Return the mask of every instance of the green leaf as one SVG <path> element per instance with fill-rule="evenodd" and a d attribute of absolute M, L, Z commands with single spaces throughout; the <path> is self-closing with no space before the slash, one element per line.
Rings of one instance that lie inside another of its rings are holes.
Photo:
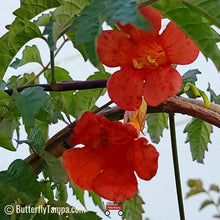
<path fill-rule="evenodd" d="M 15 58 L 15 61 L 12 62 L 9 67 L 11 67 L 15 69 L 17 69 L 21 61 L 21 59 Z"/>
<path fill-rule="evenodd" d="M 1 81 L 6 71 L 6 70 L 10 63 L 13 58 L 25 43 L 26 43 L 32 39 L 39 37 L 42 37 L 41 33 L 38 27 L 38 26 L 31 22 L 18 18 L 17 17 L 10 27 L 9 32 L 4 35 L 0 38 L 0 55 L 1 53 L 0 60 L 0 81 Z"/>
<path fill-rule="evenodd" d="M 15 99 L 15 102 L 17 106 L 21 113 L 23 120 L 24 124 L 30 127 L 34 126 L 35 120 L 35 116 L 38 112 L 42 105 L 43 106 L 47 101 L 47 95 L 43 88 L 39 87 L 34 87 L 32 88 L 28 88 L 19 93 L 15 90 L 13 91 L 12 98 Z"/>
<path fill-rule="evenodd" d="M 72 110 L 73 106 L 73 92 L 75 91 L 66 91 L 64 92 L 58 92 L 60 93 L 54 92 L 50 92 L 50 94 L 53 98 L 53 102 L 57 109 L 61 110 L 62 111 L 67 115 L 69 115 Z M 59 67 L 55 67 L 56 78 L 56 82 L 67 81 L 72 81 L 72 79 L 69 74 L 69 72 L 64 69 Z M 44 75 L 48 83 L 52 82 L 51 81 L 51 71 L 49 70 L 47 71 L 45 71 Z"/>
<path fill-rule="evenodd" d="M 86 55 L 89 59 L 92 64 L 100 70 L 103 70 L 104 69 L 103 65 L 99 60 L 96 49 L 96 40 L 95 38 L 95 42 L 86 43 L 84 44 L 86 53 Z"/>
<path fill-rule="evenodd" d="M 93 203 L 97 206 L 104 212 L 105 211 L 103 205 L 103 203 L 101 197 L 94 192 L 92 191 L 90 191 L 89 194 L 90 197 L 92 197 Z"/>
<path fill-rule="evenodd" d="M 211 23 L 219 28 L 220 28 L 220 7 L 219 0 L 186 0 L 182 0 L 187 6 L 192 8 L 194 10 L 198 10 L 196 11 L 201 12 L 202 15 L 208 19 Z"/>
<path fill-rule="evenodd" d="M 87 61 L 88 58 L 86 53 L 85 44 L 79 44 L 81 45 L 76 44 L 75 40 L 76 36 L 76 29 L 72 29 L 70 28 L 66 33 L 66 34 L 71 41 L 73 45 L 73 47 L 77 49 L 80 52 L 84 59 L 84 61 Z M 97 58 L 97 53 L 96 56 Z"/>
<path fill-rule="evenodd" d="M 11 139 L 11 135 L 9 135 L 9 134 L 5 132 L 0 130 L 0 146 L 4 148 L 9 150 L 14 151 L 16 150 L 12 144 Z M 0 125 L 2 125 L 1 123 Z"/>
<path fill-rule="evenodd" d="M 108 24 L 113 25 L 119 22 L 123 25 L 130 23 L 137 27 L 142 29 L 144 30 L 148 30 L 152 27 L 151 26 L 143 16 L 139 13 L 136 1 L 132 0 L 120 1 L 122 0 L 110 0 L 108 7 L 107 16 L 107 20 Z"/>
<path fill-rule="evenodd" d="M 59 160 L 51 154 L 50 153 L 46 151 L 42 151 L 41 153 L 40 151 L 40 156 L 45 162 L 45 171 L 51 180 L 55 183 L 67 183 L 68 179 L 68 176 L 63 166 L 62 165 L 60 160 Z"/>
<path fill-rule="evenodd" d="M 190 38 L 194 41 L 206 58 L 211 58 L 215 65 L 218 70 L 220 70 L 220 51 L 218 48 L 216 43 L 220 41 L 220 35 L 216 33 L 212 27 L 211 27 L 209 22 L 207 22 L 205 14 L 198 13 L 185 5 L 181 0 L 159 0 L 151 5 L 163 13 L 162 14 L 174 21 Z M 217 11 L 218 5 L 216 9 Z"/>
<path fill-rule="evenodd" d="M 19 62 L 19 66 L 21 66 L 27 63 L 32 62 L 36 62 L 42 65 L 43 65 L 42 62 L 39 50 L 38 49 L 35 45 L 31 46 L 26 46 L 23 52 L 23 56 L 20 63 Z"/>
<path fill-rule="evenodd" d="M 86 111 L 90 111 L 94 110 L 96 101 L 97 101 L 100 96 L 103 95 L 106 90 L 106 89 L 101 88 L 99 89 L 81 90 L 77 92 L 75 96 L 74 95 L 72 110 L 71 114 L 75 117 L 78 118 Z M 111 74 L 98 72 L 93 75 L 92 75 L 86 80 L 104 79 L 108 78 L 110 75 Z"/>
<path fill-rule="evenodd" d="M 71 181 L 69 182 L 70 184 L 70 186 L 73 190 L 73 195 L 75 195 L 77 200 L 79 200 L 81 204 L 85 207 L 84 194 L 85 191 L 82 189 L 81 189 Z"/>
<path fill-rule="evenodd" d="M 55 51 L 56 49 L 56 42 L 53 36 L 53 24 L 54 22 L 52 18 L 50 18 L 49 21 L 45 27 L 45 28 L 43 32 L 44 35 L 47 35 L 47 42 L 51 51 Z"/>
<path fill-rule="evenodd" d="M 168 128 L 167 122 L 168 118 L 168 114 L 164 113 L 155 113 L 151 114 L 147 114 L 147 119 L 146 117 L 147 122 L 148 130 L 147 130 L 151 138 L 152 142 L 157 143 L 161 142 L 160 141 L 160 137 L 162 137 L 164 128 Z"/>
<path fill-rule="evenodd" d="M 140 196 L 138 191 L 137 194 L 130 200 L 126 200 L 122 202 L 123 206 L 123 210 L 124 214 L 122 217 L 122 219 L 131 220 L 135 219 L 136 220 L 142 220 L 142 214 L 144 211 L 142 207 L 142 206 L 144 203 L 144 202 Z"/>
<path fill-rule="evenodd" d="M 10 96 L 5 92 L 1 90 L 0 91 L 0 119 L 1 117 L 0 124 L 0 146 L 6 149 L 10 150 L 15 151 L 15 149 L 12 144 L 12 139 L 14 130 L 17 129 L 18 129 L 19 124 L 19 120 L 20 114 L 19 114 L 14 102 Z"/>
<path fill-rule="evenodd" d="M 42 132 L 38 128 L 34 127 L 35 128 L 31 128 L 30 134 L 28 135 L 28 139 L 27 143 L 29 144 L 38 152 L 42 151 L 45 147 L 45 139 Z"/>
<path fill-rule="evenodd" d="M 187 193 L 186 198 L 188 198 L 192 196 L 196 195 L 200 193 L 205 192 L 204 188 L 203 187 L 203 182 L 199 179 L 192 179 L 188 180 L 188 183 L 187 183 L 190 188 L 190 191 Z"/>
<path fill-rule="evenodd" d="M 88 0 L 80 0 L 82 1 L 76 0 L 73 0 L 69 1 L 64 1 L 62 5 L 58 7 L 57 8 L 54 12 L 52 16 L 53 20 L 54 20 L 53 27 L 53 38 L 56 42 L 60 36 L 70 27 L 71 22 L 72 22 L 74 17 L 76 17 L 82 9 L 83 8 L 88 4 L 91 2 Z"/>
<path fill-rule="evenodd" d="M 197 82 L 197 76 L 195 75 L 200 74 L 202 73 L 197 69 L 193 69 L 195 70 L 190 70 L 185 73 L 184 74 L 182 77 L 182 85 L 181 89 L 183 89 L 186 84 L 189 83 L 196 85 L 195 84 L 196 80 Z M 195 98 L 195 95 L 193 91 L 190 90 L 186 92 L 187 96 L 191 98 Z"/>
<path fill-rule="evenodd" d="M 62 115 L 60 111 L 57 108 L 52 101 L 51 97 L 47 96 L 47 103 L 46 103 L 41 107 L 39 111 L 36 115 L 35 118 L 43 122 L 44 122 L 48 123 L 46 124 L 57 123 L 59 119 L 62 119 Z"/>
<path fill-rule="evenodd" d="M 42 190 L 42 192 L 43 196 L 49 200 L 50 202 L 50 200 L 54 200 L 54 198 L 53 191 L 49 182 L 43 181 L 41 182 L 40 182 Z"/>
<path fill-rule="evenodd" d="M 216 95 L 216 92 L 215 94 L 214 90 L 211 89 L 210 83 L 209 82 L 207 91 L 211 92 L 210 93 L 210 98 L 211 102 L 213 102 L 217 104 L 220 104 L 220 95 Z"/>
<path fill-rule="evenodd" d="M 204 201 L 203 201 L 199 209 L 200 210 L 204 209 L 206 207 L 211 204 L 215 205 L 214 204 L 214 202 L 210 200 L 206 200 Z"/>
<path fill-rule="evenodd" d="M 41 189 L 40 186 L 39 181 L 38 183 L 36 179 L 39 177 L 31 170 L 31 166 L 24 161 L 20 159 L 17 159 L 11 163 L 8 169 L 8 170 L 0 172 L 0 184 L 3 186 L 9 186 L 8 190 L 4 191 L 2 187 L 0 187 L 0 201 L 5 201 L 1 199 L 4 194 L 5 198 L 14 198 L 14 200 L 18 200 L 18 197 L 20 193 L 25 200 L 24 202 L 32 202 L 37 201 L 40 196 Z M 13 202 L 15 201 L 10 201 Z"/>
<path fill-rule="evenodd" d="M 38 19 L 33 21 L 36 25 L 41 26 L 46 26 L 50 19 L 51 15 L 49 14 L 43 14 L 39 17 L 38 18 Z"/>
<path fill-rule="evenodd" d="M 62 184 L 57 184 L 56 187 L 57 188 L 56 191 L 56 198 L 57 200 L 66 202 L 67 200 L 68 195 L 67 192 L 66 184 L 60 183 Z"/>
<path fill-rule="evenodd" d="M 42 12 L 47 10 L 48 9 L 54 8 L 59 6 L 60 4 L 58 0 L 23 0 L 21 4 L 20 8 L 15 11 L 14 14 L 15 15 L 22 18 L 23 19 L 31 19 Z"/>
<path fill-rule="evenodd" d="M 189 142 L 193 160 L 197 160 L 197 162 L 202 163 L 203 163 L 204 156 L 205 152 L 208 148 L 207 145 L 211 142 L 210 139 L 210 132 L 211 134 L 213 130 L 212 125 L 202 120 L 197 118 L 193 118 L 191 122 L 188 123 L 184 130 L 184 133 L 187 133 L 187 136 L 186 143 Z"/>
<path fill-rule="evenodd" d="M 106 1 L 100 0 L 94 0 L 96 1 L 92 1 L 92 3 L 86 6 L 82 11 L 79 17 L 76 18 L 73 23 L 74 27 L 77 28 L 76 37 L 76 42 L 77 44 L 94 42 L 95 37 L 99 35 L 102 31 L 100 19 L 101 17 L 104 13 L 106 9 Z"/>
<path fill-rule="evenodd" d="M 197 76 L 195 75 L 200 74 L 202 73 L 197 69 L 192 69 L 194 70 L 190 70 L 183 74 L 182 79 L 182 87 L 183 87 L 188 83 L 190 83 L 195 84 L 195 83 L 197 80 Z"/>

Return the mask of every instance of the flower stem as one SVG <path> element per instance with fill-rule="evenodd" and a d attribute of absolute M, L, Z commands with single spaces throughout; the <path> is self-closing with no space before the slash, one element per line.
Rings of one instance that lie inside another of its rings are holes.
<path fill-rule="evenodd" d="M 182 193 L 181 186 L 180 174 L 179 169 L 178 157 L 177 150 L 177 145 L 176 138 L 175 125 L 174 114 L 169 114 L 170 132 L 172 148 L 172 152 L 174 168 L 175 177 L 176 185 L 177 194 L 179 210 L 180 218 L 180 220 L 185 220 L 184 208 L 183 203 Z"/>

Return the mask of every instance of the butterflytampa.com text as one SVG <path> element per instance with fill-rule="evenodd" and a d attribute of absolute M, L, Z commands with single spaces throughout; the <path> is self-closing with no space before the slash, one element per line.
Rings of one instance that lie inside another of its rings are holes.
<path fill-rule="evenodd" d="M 37 213 L 44 214 L 51 213 L 55 213 L 59 215 L 62 215 L 74 213 L 84 213 L 87 211 L 83 208 L 69 207 L 56 207 L 49 205 L 40 205 L 36 207 L 28 206 L 19 206 L 21 205 L 11 206 L 10 204 L 10 207 L 6 206 L 5 209 L 5 213 L 9 215 L 10 215 L 14 212 L 17 214 L 24 213 L 28 213 L 32 214 Z"/>

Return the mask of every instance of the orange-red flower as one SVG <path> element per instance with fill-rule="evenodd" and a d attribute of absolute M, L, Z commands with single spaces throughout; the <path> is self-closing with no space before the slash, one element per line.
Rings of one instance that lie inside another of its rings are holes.
<path fill-rule="evenodd" d="M 108 81 L 107 87 L 110 98 L 121 108 L 132 111 L 138 109 L 142 101 L 142 97 L 143 95 L 148 105 L 157 106 L 171 96 L 177 93 L 180 89 L 182 80 L 180 74 L 170 64 L 188 64 L 192 62 L 197 58 L 199 51 L 193 41 L 186 37 L 186 35 L 172 22 L 169 23 L 164 31 L 160 35 L 159 33 L 161 26 L 161 15 L 157 10 L 148 7 L 140 8 L 140 12 L 152 25 L 152 32 L 147 32 L 137 28 L 130 24 L 122 25 L 117 23 L 121 30 L 111 30 L 105 31 L 98 37 L 97 52 L 102 63 L 110 67 L 116 67 L 120 65 L 121 69 L 113 74 Z"/>
<path fill-rule="evenodd" d="M 110 121 L 102 115 L 95 115 L 90 112 L 85 112 L 80 119 L 74 128 L 74 132 L 71 136 L 71 140 L 74 145 L 82 144 L 85 146 L 71 149 L 64 152 L 63 157 L 63 165 L 67 171 L 71 180 L 81 188 L 90 191 L 92 190 L 104 198 L 114 201 L 121 201 L 133 198 L 137 190 L 137 181 L 134 171 L 141 179 L 148 180 L 155 176 L 158 165 L 158 157 L 159 153 L 156 151 L 155 147 L 148 143 L 148 142 L 144 137 L 138 138 L 139 134 L 133 125 L 129 124 L 123 124 L 117 121 Z"/>

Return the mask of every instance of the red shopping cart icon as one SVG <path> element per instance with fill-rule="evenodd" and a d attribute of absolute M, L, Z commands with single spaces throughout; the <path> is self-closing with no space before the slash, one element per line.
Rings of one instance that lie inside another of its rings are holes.
<path fill-rule="evenodd" d="M 119 210 L 118 213 L 118 215 L 122 216 L 123 214 L 123 205 L 120 205 L 113 202 L 108 202 L 105 206 L 106 211 L 105 209 L 105 215 L 108 216 L 110 215 L 110 210 Z"/>

